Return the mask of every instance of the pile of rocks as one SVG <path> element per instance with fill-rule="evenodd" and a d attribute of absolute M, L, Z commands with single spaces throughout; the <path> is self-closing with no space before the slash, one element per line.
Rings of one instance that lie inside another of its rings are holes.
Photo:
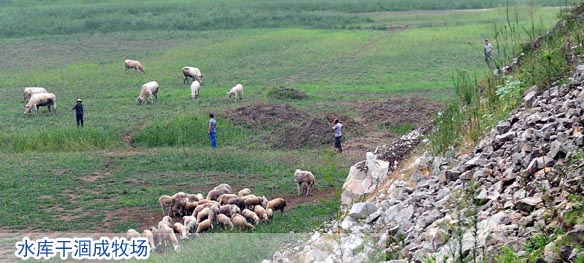
<path fill-rule="evenodd" d="M 471 154 L 448 158 L 423 155 L 412 161 L 417 167 L 406 182 L 389 176 L 394 164 L 387 161 L 388 152 L 367 153 L 367 160 L 353 166 L 345 184 L 342 202 L 349 207 L 343 217 L 334 222 L 328 230 L 314 233 L 311 239 L 291 251 L 277 252 L 271 262 L 409 262 L 412 258 L 423 261 L 432 258 L 439 262 L 457 255 L 467 255 L 476 252 L 478 257 L 492 258 L 505 246 L 522 255 L 526 254 L 523 244 L 532 236 L 539 233 L 550 233 L 559 227 L 568 228 L 566 235 L 582 240 L 584 233 L 584 225 L 567 225 L 561 218 L 577 205 L 569 196 L 584 194 L 584 161 L 581 157 L 584 149 L 584 65 L 579 65 L 569 83 L 553 87 L 543 92 L 534 87 L 524 92 L 524 103 L 506 120 L 502 121 L 483 138 Z M 557 244 L 553 241 L 545 248 L 545 261 L 574 260 L 578 255 L 578 250 L 570 245 L 563 245 L 558 249 L 552 249 Z M 376 196 L 365 199 L 364 195 L 376 191 Z M 375 189 L 383 184 L 388 190 Z"/>

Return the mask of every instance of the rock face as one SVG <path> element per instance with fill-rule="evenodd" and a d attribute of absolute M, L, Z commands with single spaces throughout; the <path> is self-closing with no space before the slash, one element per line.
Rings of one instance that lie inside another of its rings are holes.
<path fill-rule="evenodd" d="M 348 212 L 346 217 L 333 221 L 328 231 L 318 232 L 304 245 L 296 247 L 282 262 L 408 262 L 412 259 L 422 261 L 433 257 L 438 262 L 451 262 L 454 254 L 472 255 L 476 252 L 477 258 L 493 259 L 501 247 L 512 248 L 518 255 L 526 254 L 522 245 L 536 233 L 551 233 L 562 224 L 560 217 L 575 207 L 569 196 L 584 193 L 584 162 L 582 158 L 570 163 L 565 162 L 584 149 L 584 65 L 579 65 L 569 84 L 554 87 L 537 94 L 535 87 L 524 94 L 524 104 L 514 111 L 512 115 L 488 132 L 471 153 L 452 157 L 433 157 L 426 153 L 415 160 L 409 181 L 401 181 L 390 176 L 397 165 L 395 159 L 387 158 L 398 155 L 390 152 L 395 146 L 383 146 L 366 156 L 367 160 L 352 167 L 345 183 L 342 203 Z M 571 262 L 578 256 L 579 250 L 567 244 L 555 250 L 553 241 L 545 249 L 543 259 L 549 262 Z M 584 244 L 584 225 L 575 225 L 562 237 Z M 419 131 L 403 138 L 397 143 L 418 143 L 422 137 Z M 375 191 L 379 194 L 365 203 L 353 203 L 357 199 Z M 376 188 L 382 184 L 387 187 L 383 192 Z"/>

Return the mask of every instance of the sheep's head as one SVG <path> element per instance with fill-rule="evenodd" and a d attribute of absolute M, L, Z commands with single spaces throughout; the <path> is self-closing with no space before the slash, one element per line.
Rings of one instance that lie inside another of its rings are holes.
<path fill-rule="evenodd" d="M 227 95 L 229 96 L 230 99 L 234 94 L 234 92 L 230 92 L 232 91 L 228 92 L 227 91 Z"/>
<path fill-rule="evenodd" d="M 139 71 L 144 72 L 144 70 L 143 66 L 139 65 L 138 64 L 137 68 Z"/>
<path fill-rule="evenodd" d="M 136 97 L 138 104 L 142 104 L 144 101 L 144 99 L 139 96 L 137 97 Z"/>
<path fill-rule="evenodd" d="M 25 108 L 24 112 L 24 116 L 27 116 L 30 111 L 31 107 L 28 105 L 26 105 Z"/>

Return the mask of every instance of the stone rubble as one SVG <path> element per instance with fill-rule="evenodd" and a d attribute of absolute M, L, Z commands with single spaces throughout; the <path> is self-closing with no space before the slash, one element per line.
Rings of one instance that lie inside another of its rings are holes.
<path fill-rule="evenodd" d="M 399 149 L 396 145 L 379 147 L 374 153 L 367 153 L 366 160 L 355 164 L 351 169 L 343 188 L 342 200 L 345 216 L 331 223 L 327 230 L 315 232 L 310 240 L 288 252 L 277 252 L 272 259 L 263 262 L 402 262 L 423 262 L 432 258 L 439 262 L 452 262 L 453 255 L 459 251 L 466 255 L 476 252 L 478 258 L 492 259 L 504 247 L 508 247 L 518 255 L 526 255 L 523 244 L 536 233 L 550 233 L 564 224 L 560 219 L 575 206 L 569 195 L 584 195 L 584 160 L 580 159 L 573 163 L 566 163 L 568 159 L 584 150 L 584 65 L 579 65 L 567 84 L 557 85 L 540 93 L 535 86 L 524 93 L 524 102 L 509 118 L 498 123 L 477 145 L 472 153 L 453 157 L 434 157 L 425 153 L 413 162 L 416 166 L 408 182 L 390 177 L 401 161 L 392 150 Z M 584 244 L 584 225 L 576 225 L 545 247 L 543 260 L 572 262 L 579 254 L 577 247 L 562 245 L 559 250 L 554 248 L 565 238 Z M 413 149 L 423 138 L 423 132 L 415 131 L 399 140 L 398 144 Z M 383 184 L 387 190 L 374 192 Z M 367 195 L 376 192 L 376 197 Z M 473 198 L 462 198 L 465 194 Z"/>

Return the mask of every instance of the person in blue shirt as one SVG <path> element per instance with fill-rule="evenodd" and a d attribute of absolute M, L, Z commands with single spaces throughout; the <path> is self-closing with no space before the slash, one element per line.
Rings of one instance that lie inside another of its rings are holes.
<path fill-rule="evenodd" d="M 84 123 L 83 114 L 83 108 L 82 101 L 81 99 L 77 99 L 76 104 L 71 110 L 71 111 L 75 110 L 76 114 L 77 127 L 83 127 Z"/>
<path fill-rule="evenodd" d="M 210 113 L 212 114 L 209 114 L 210 119 L 208 123 L 208 132 L 211 144 L 211 148 L 216 148 L 216 121 L 214 118 L 214 114 Z"/>
<path fill-rule="evenodd" d="M 334 130 L 334 145 L 338 153 L 342 153 L 342 147 L 341 143 L 342 133 L 342 128 L 343 126 L 338 119 L 334 119 L 333 124 L 335 125 L 331 128 Z"/>

